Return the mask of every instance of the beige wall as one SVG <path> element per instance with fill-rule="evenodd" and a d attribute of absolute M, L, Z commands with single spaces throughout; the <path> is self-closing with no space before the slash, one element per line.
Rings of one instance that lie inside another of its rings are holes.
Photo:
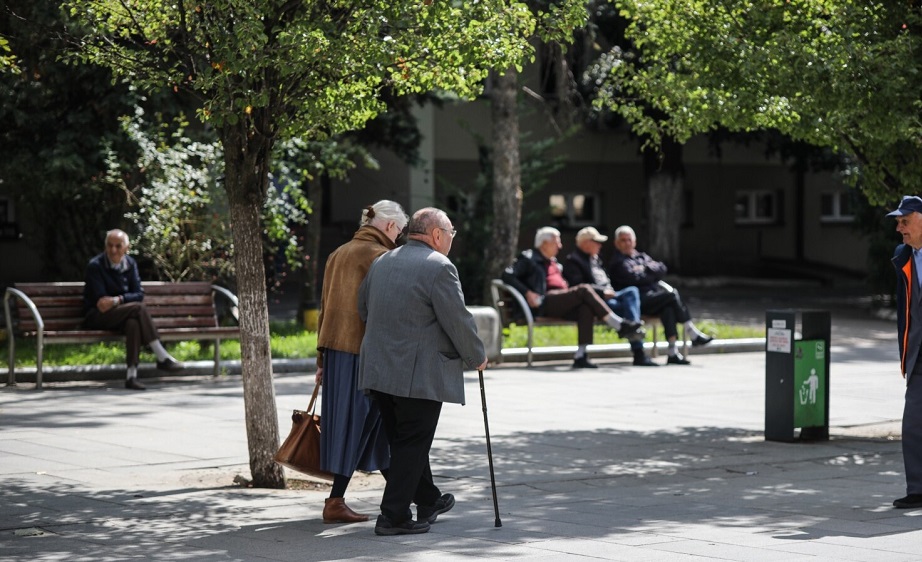
<path fill-rule="evenodd" d="M 806 198 L 804 209 L 804 223 L 805 237 L 809 242 L 805 250 L 805 259 L 812 261 L 829 264 L 835 267 L 860 272 L 866 271 L 868 243 L 854 228 L 851 223 L 821 223 L 821 201 L 820 194 L 825 191 L 843 190 L 842 184 L 829 174 L 808 175 L 805 186 Z"/>

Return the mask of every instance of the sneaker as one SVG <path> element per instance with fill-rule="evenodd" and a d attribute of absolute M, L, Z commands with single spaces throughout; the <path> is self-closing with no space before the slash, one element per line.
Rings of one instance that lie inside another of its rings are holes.
<path fill-rule="evenodd" d="M 175 372 L 185 369 L 185 365 L 171 358 L 169 358 L 163 361 L 156 361 L 156 369 L 163 371 Z"/>
<path fill-rule="evenodd" d="M 634 355 L 633 364 L 635 366 L 654 367 L 659 366 L 649 357 L 645 353 L 641 352 Z"/>
<path fill-rule="evenodd" d="M 893 501 L 893 506 L 896 508 L 905 509 L 918 508 L 922 508 L 922 494 L 911 494 Z"/>
<path fill-rule="evenodd" d="M 685 358 L 682 354 L 676 352 L 676 354 L 668 356 L 667 361 L 667 365 L 691 365 L 690 361 Z"/>
<path fill-rule="evenodd" d="M 713 336 L 710 336 L 702 334 L 694 338 L 691 342 L 693 347 L 697 347 L 706 345 L 710 343 L 714 339 Z"/>
<path fill-rule="evenodd" d="M 625 319 L 622 322 L 621 328 L 616 331 L 620 338 L 628 339 L 630 341 L 642 341 L 646 334 L 642 323 Z"/>
<path fill-rule="evenodd" d="M 439 515 L 452 509 L 455 504 L 455 498 L 451 493 L 445 493 L 431 506 L 417 506 L 417 521 L 425 521 L 429 524 L 434 523 Z"/>
<path fill-rule="evenodd" d="M 574 360 L 572 367 L 574 369 L 582 369 L 586 368 L 593 369 L 598 368 L 597 364 L 591 363 L 585 355 Z"/>
<path fill-rule="evenodd" d="M 408 534 L 419 534 L 429 532 L 430 526 L 428 522 L 409 519 L 400 523 L 394 523 L 382 514 L 378 516 L 375 527 L 375 535 L 388 536 Z"/>
<path fill-rule="evenodd" d="M 137 378 L 128 378 L 125 382 L 125 388 L 132 390 L 146 390 L 146 386 L 138 381 Z"/>

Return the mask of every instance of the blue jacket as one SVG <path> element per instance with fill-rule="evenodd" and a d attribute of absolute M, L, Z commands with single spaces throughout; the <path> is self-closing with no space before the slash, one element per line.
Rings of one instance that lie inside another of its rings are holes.
<path fill-rule="evenodd" d="M 85 314 L 96 308 L 97 302 L 102 296 L 121 296 L 124 302 L 142 301 L 144 297 L 143 291 L 136 261 L 131 257 L 126 255 L 123 259 L 127 260 L 128 268 L 123 272 L 118 271 L 111 268 L 105 253 L 101 253 L 90 260 L 85 273 L 84 300 L 84 310 Z"/>
<path fill-rule="evenodd" d="M 897 272 L 897 317 L 898 339 L 902 374 L 905 377 L 913 372 L 922 344 L 922 325 L 916 326 L 913 321 L 913 299 L 919 300 L 920 296 L 913 290 L 917 288 L 918 271 L 916 271 L 912 248 L 904 243 L 896 248 L 892 262 Z M 915 306 L 922 307 L 922 303 L 917 302 Z"/>

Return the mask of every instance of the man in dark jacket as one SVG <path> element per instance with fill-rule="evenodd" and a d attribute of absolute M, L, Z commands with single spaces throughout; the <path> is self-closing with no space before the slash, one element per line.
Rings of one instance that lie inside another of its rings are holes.
<path fill-rule="evenodd" d="M 615 291 L 603 266 L 599 254 L 603 243 L 609 239 L 593 227 L 585 227 L 578 232 L 576 238 L 577 248 L 568 255 L 564 263 L 563 274 L 570 287 L 588 283 L 611 309 L 615 314 L 636 322 L 640 323 L 640 301 L 638 288 L 631 286 L 623 288 L 619 291 Z M 630 345 L 633 355 L 633 365 L 638 366 L 657 366 L 645 353 L 642 339 L 632 339 Z"/>
<path fill-rule="evenodd" d="M 126 389 L 145 390 L 145 386 L 137 380 L 137 374 L 141 344 L 147 344 L 157 357 L 157 369 L 175 371 L 184 368 L 165 349 L 159 339 L 159 335 L 143 302 L 144 296 L 136 261 L 127 254 L 129 247 L 128 234 L 118 229 L 107 232 L 105 243 L 105 251 L 92 259 L 86 268 L 84 294 L 85 328 L 118 331 L 126 334 L 126 358 L 127 366 Z"/>
<path fill-rule="evenodd" d="M 892 502 L 895 508 L 922 508 L 922 362 L 918 359 L 922 346 L 922 302 L 918 296 L 922 255 L 922 198 L 915 196 L 904 196 L 897 210 L 887 214 L 896 218 L 897 224 L 896 230 L 902 235 L 903 243 L 897 247 L 892 261 L 897 272 L 897 316 L 898 338 L 902 376 L 906 379 L 906 388 L 901 438 L 906 480 L 906 496 Z"/>
<path fill-rule="evenodd" d="M 608 273 L 614 287 L 618 289 L 628 286 L 636 286 L 640 293 L 642 314 L 660 317 L 668 343 L 668 353 L 667 364 L 687 365 L 691 363 L 675 349 L 678 334 L 677 323 L 682 321 L 687 332 L 692 334 L 692 346 L 700 346 L 708 344 L 713 338 L 701 332 L 691 320 L 691 315 L 687 307 L 682 301 L 677 291 L 664 288 L 660 283 L 668 270 L 665 264 L 636 249 L 636 234 L 630 226 L 625 225 L 616 229 L 614 244 L 617 250 L 609 263 Z"/>
<path fill-rule="evenodd" d="M 576 320 L 578 328 L 578 348 L 574 358 L 573 368 L 596 368 L 597 366 L 589 361 L 586 353 L 587 347 L 593 340 L 593 325 L 596 320 L 603 320 L 623 338 L 642 340 L 645 334 L 641 323 L 622 318 L 614 313 L 588 284 L 570 287 L 562 273 L 562 268 L 555 258 L 561 249 L 560 232 L 552 227 L 543 227 L 536 232 L 535 249 L 523 251 L 513 264 L 504 271 L 502 278 L 504 282 L 516 288 L 525 298 L 534 315 Z"/>

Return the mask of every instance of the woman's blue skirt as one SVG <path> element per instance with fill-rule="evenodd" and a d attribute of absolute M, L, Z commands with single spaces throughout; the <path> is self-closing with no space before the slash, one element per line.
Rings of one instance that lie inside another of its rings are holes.
<path fill-rule="evenodd" d="M 389 448 L 377 404 L 361 390 L 357 388 L 359 356 L 351 353 L 327 349 L 324 353 L 324 366 L 322 379 L 321 424 L 321 468 L 336 474 L 351 476 L 356 469 L 370 472 L 388 468 L 390 461 Z"/>

